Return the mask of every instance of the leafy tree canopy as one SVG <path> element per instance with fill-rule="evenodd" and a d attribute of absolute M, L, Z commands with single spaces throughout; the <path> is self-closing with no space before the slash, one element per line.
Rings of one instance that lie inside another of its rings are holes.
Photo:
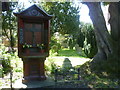
<path fill-rule="evenodd" d="M 10 48 L 11 46 L 12 50 L 15 44 L 15 41 L 17 33 L 16 34 L 17 29 L 16 24 L 16 19 L 14 15 L 13 14 L 13 10 L 15 10 L 17 5 L 17 3 L 12 2 L 8 3 L 9 5 L 9 10 L 7 11 L 3 11 L 2 14 L 2 22 L 3 20 L 2 25 L 2 35 L 8 39 L 10 43 Z"/>
<path fill-rule="evenodd" d="M 56 32 L 60 32 L 62 34 L 72 34 L 76 32 L 79 28 L 79 23 L 80 25 L 79 18 L 79 7 L 76 7 L 72 4 L 74 3 L 66 2 L 61 2 L 63 3 L 59 2 L 45 2 L 47 3 L 43 3 L 45 4 L 43 5 L 46 10 L 47 10 L 49 14 L 54 15 L 53 19 L 51 21 L 51 26 L 52 34 Z"/>

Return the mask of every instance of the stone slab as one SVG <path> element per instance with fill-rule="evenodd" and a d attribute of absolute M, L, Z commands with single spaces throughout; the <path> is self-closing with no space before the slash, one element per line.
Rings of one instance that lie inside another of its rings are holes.
<path fill-rule="evenodd" d="M 18 88 L 39 88 L 49 86 L 55 85 L 55 84 L 54 80 L 48 79 L 44 81 L 37 81 L 29 82 L 25 84 L 23 84 L 21 79 L 18 80 L 14 83 L 13 88 L 17 89 Z"/>

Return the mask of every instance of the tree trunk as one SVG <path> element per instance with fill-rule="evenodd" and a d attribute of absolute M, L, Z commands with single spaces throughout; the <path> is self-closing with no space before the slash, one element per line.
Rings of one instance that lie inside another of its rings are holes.
<path fill-rule="evenodd" d="M 8 12 L 9 18 L 9 25 L 10 37 L 10 42 L 9 40 L 10 44 L 10 49 L 11 47 L 10 52 L 14 52 L 14 42 L 15 44 L 13 35 L 14 34 L 12 29 L 11 26 L 11 20 L 10 19 L 12 18 L 11 15 L 12 17 L 11 12 Z"/>
<path fill-rule="evenodd" d="M 119 36 L 120 30 L 120 2 L 115 2 L 113 3 L 114 2 L 110 3 L 109 8 L 110 17 L 109 21 L 111 28 L 111 34 L 112 40 L 111 38 L 110 43 L 112 47 L 111 50 L 112 48 L 112 53 L 109 57 L 108 59 L 111 61 L 112 61 L 112 68 L 115 68 L 115 71 L 118 73 L 114 73 L 119 77 L 120 76 L 119 71 L 120 73 L 120 65 L 119 67 L 120 61 L 119 57 L 120 55 L 120 40 Z M 119 82 L 120 84 L 120 81 Z"/>
<path fill-rule="evenodd" d="M 117 2 L 112 2 L 111 4 L 110 2 L 109 9 L 110 17 L 109 21 L 111 28 L 111 36 L 114 41 L 118 41 L 119 37 L 118 36 L 119 32 L 118 34 L 119 29 L 118 25 L 119 27 L 119 19 L 120 15 L 118 14 L 120 14 L 119 7 L 119 3 Z"/>
<path fill-rule="evenodd" d="M 90 11 L 89 13 L 93 23 L 95 30 L 94 29 L 97 43 L 98 51 L 98 52 L 94 57 L 93 62 L 91 66 L 92 66 L 93 71 L 98 72 L 95 74 L 99 73 L 104 72 L 104 71 L 108 73 L 108 74 L 114 78 L 118 78 L 120 76 L 119 71 L 120 73 L 120 64 L 119 66 L 120 61 L 119 57 L 120 53 L 120 43 L 119 39 L 120 40 L 119 36 L 120 22 L 119 24 L 120 18 L 120 2 L 118 3 L 119 2 L 114 3 L 112 1 L 109 5 L 110 20 L 109 21 L 111 28 L 111 30 L 110 35 L 107 30 L 105 21 L 101 7 L 100 3 L 98 2 L 88 2 L 86 3 L 85 3 L 88 7 Z M 98 62 L 99 60 L 99 64 Z M 97 64 L 94 64 L 95 63 Z"/>
<path fill-rule="evenodd" d="M 120 39 L 119 36 L 120 31 L 119 33 L 120 29 L 120 22 L 119 24 L 120 18 L 120 1 L 119 3 L 117 2 L 112 3 L 114 2 L 110 3 L 109 8 L 110 17 L 109 21 L 111 28 L 111 36 L 112 38 L 110 42 L 112 43 L 110 43 L 112 47 L 112 50 L 113 54 L 118 54 L 119 52 L 119 44 L 118 46 L 119 42 Z"/>
<path fill-rule="evenodd" d="M 98 51 L 96 55 L 94 57 L 94 61 L 93 59 L 94 62 L 98 61 L 107 60 L 107 58 L 112 51 L 111 48 L 110 44 L 108 40 L 110 37 L 109 33 L 107 29 L 105 20 L 103 14 L 101 7 L 100 2 L 86 2 L 85 4 L 87 5 L 90 11 L 89 13 L 90 17 L 92 20 L 95 30 L 94 29 L 97 43 Z"/>

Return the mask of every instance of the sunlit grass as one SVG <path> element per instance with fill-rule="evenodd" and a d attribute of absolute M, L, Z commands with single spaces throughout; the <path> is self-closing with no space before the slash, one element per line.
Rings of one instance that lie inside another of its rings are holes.
<path fill-rule="evenodd" d="M 82 57 L 80 58 L 84 57 L 85 59 L 85 56 L 83 52 L 81 52 L 82 54 L 81 55 L 75 50 L 70 49 L 66 48 L 59 50 L 58 55 L 56 56 L 60 56 L 73 57 Z"/>
<path fill-rule="evenodd" d="M 87 59 L 82 51 L 81 54 L 83 55 L 81 55 L 75 50 L 71 50 L 67 48 L 63 48 L 65 49 L 60 49 L 56 55 L 56 53 L 50 54 L 50 55 L 45 62 L 46 65 L 50 65 L 51 62 L 53 62 L 57 65 L 61 67 L 65 58 L 69 58 L 69 59 L 71 62 L 72 66 L 81 65 L 85 63 L 85 62 L 90 60 L 88 57 Z"/>

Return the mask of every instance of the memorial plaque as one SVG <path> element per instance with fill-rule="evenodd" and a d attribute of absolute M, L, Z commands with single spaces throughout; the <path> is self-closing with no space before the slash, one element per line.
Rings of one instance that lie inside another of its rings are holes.
<path fill-rule="evenodd" d="M 23 69 L 24 73 L 23 82 L 25 82 L 31 80 L 45 80 L 46 78 L 44 72 L 45 74 L 44 67 L 44 62 L 46 58 L 49 54 L 49 48 L 50 32 L 49 25 L 50 25 L 49 21 L 52 17 L 52 16 L 48 14 L 43 10 L 36 5 L 33 5 L 27 9 L 23 11 L 18 13 L 14 13 L 14 15 L 16 15 L 18 19 L 18 55 L 23 61 Z"/>

